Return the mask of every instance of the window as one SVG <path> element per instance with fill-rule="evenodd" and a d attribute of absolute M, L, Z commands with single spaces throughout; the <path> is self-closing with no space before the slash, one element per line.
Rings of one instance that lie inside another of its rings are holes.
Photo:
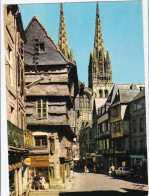
<path fill-rule="evenodd" d="M 24 127 L 23 122 L 24 124 L 24 116 L 22 112 L 20 114 L 21 123 L 21 127 L 22 131 Z"/>
<path fill-rule="evenodd" d="M 143 150 L 144 146 L 144 141 L 142 140 L 140 140 L 140 150 Z"/>
<path fill-rule="evenodd" d="M 8 47 L 8 58 L 11 63 L 12 60 L 12 50 L 9 44 Z"/>
<path fill-rule="evenodd" d="M 102 98 L 103 98 L 103 91 L 101 90 L 99 90 L 99 97 Z"/>
<path fill-rule="evenodd" d="M 134 103 L 134 109 L 136 112 L 137 108 L 137 103 Z"/>
<path fill-rule="evenodd" d="M 7 9 L 7 16 L 8 16 L 11 10 L 10 11 L 10 6 L 8 4 Z"/>
<path fill-rule="evenodd" d="M 103 148 L 105 151 L 105 140 L 103 140 Z"/>
<path fill-rule="evenodd" d="M 36 102 L 36 107 L 37 115 L 37 119 L 46 118 L 48 117 L 48 101 L 46 100 L 41 99 L 37 101 Z"/>
<path fill-rule="evenodd" d="M 143 131 L 144 124 L 143 123 L 143 118 L 140 118 L 140 131 Z"/>
<path fill-rule="evenodd" d="M 49 167 L 50 175 L 50 179 L 54 179 L 54 167 Z"/>
<path fill-rule="evenodd" d="M 96 142 L 96 151 L 98 151 L 98 139 Z"/>
<path fill-rule="evenodd" d="M 133 131 L 135 134 L 136 130 L 136 120 L 133 120 Z"/>
<path fill-rule="evenodd" d="M 113 132 L 116 132 L 116 123 L 112 123 Z"/>
<path fill-rule="evenodd" d="M 9 69 L 9 74 L 10 84 L 12 87 L 13 83 L 13 76 L 12 63 L 12 50 L 10 46 L 8 44 L 8 55 Z"/>
<path fill-rule="evenodd" d="M 47 137 L 45 136 L 35 136 L 35 146 L 39 147 L 44 146 L 42 147 L 47 146 Z"/>
<path fill-rule="evenodd" d="M 84 97 L 85 101 L 85 108 L 88 109 L 89 109 L 90 105 L 89 107 L 89 100 L 88 96 L 86 96 Z"/>
<path fill-rule="evenodd" d="M 105 98 L 109 97 L 108 96 L 108 90 L 105 90 Z"/>
<path fill-rule="evenodd" d="M 137 141 L 134 141 L 133 144 L 133 149 L 137 149 Z"/>
<path fill-rule="evenodd" d="M 99 150 L 102 150 L 102 146 L 103 146 L 102 140 L 99 140 Z"/>
<path fill-rule="evenodd" d="M 91 108 L 90 107 L 90 99 L 88 95 L 84 95 L 80 100 L 80 108 L 87 109 Z"/>
<path fill-rule="evenodd" d="M 119 113 L 119 108 L 117 106 L 112 109 L 112 113 L 113 117 L 117 117 Z"/>
<path fill-rule="evenodd" d="M 50 144 L 50 154 L 53 155 L 55 150 L 55 147 L 54 138 L 50 137 L 52 138 L 49 138 Z"/>
<path fill-rule="evenodd" d="M 109 149 L 109 139 L 106 139 L 106 148 Z"/>
<path fill-rule="evenodd" d="M 39 52 L 41 52 L 41 53 L 45 51 L 44 43 L 39 43 Z"/>

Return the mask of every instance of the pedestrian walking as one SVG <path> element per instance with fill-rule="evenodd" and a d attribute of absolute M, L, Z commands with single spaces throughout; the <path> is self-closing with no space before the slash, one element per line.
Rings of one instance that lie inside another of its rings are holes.
<path fill-rule="evenodd" d="M 112 175 L 116 174 L 115 173 L 115 167 L 112 163 L 112 165 L 109 170 L 109 174 Z"/>
<path fill-rule="evenodd" d="M 40 176 L 37 174 L 39 173 L 37 173 L 34 179 L 35 183 L 35 190 L 39 190 L 40 182 L 39 184 Z"/>
<path fill-rule="evenodd" d="M 87 166 L 85 164 L 84 168 L 84 172 L 87 173 Z"/>

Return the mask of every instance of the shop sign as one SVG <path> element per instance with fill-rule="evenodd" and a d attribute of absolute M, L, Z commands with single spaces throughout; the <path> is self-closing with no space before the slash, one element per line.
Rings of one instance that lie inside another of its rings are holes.
<path fill-rule="evenodd" d="M 31 159 L 29 158 L 25 158 L 23 161 L 24 164 L 27 165 L 31 165 Z"/>

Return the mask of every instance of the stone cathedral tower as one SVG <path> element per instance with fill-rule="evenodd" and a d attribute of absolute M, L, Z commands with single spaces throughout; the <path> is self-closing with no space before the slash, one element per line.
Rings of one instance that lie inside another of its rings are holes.
<path fill-rule="evenodd" d="M 66 31 L 65 20 L 64 15 L 63 4 L 61 3 L 60 13 L 60 17 L 59 30 L 59 36 L 58 45 L 63 54 L 66 58 L 72 62 L 74 62 L 73 56 L 72 49 L 69 50 L 68 45 L 68 43 Z"/>
<path fill-rule="evenodd" d="M 88 84 L 89 88 L 92 88 L 93 92 L 95 98 L 107 98 L 112 88 L 112 74 L 110 58 L 108 49 L 107 52 L 104 52 L 104 47 L 102 38 L 101 25 L 100 20 L 98 3 L 97 2 L 96 15 L 96 22 L 95 33 L 94 48 L 93 52 L 90 53 L 89 67 L 88 70 Z"/>

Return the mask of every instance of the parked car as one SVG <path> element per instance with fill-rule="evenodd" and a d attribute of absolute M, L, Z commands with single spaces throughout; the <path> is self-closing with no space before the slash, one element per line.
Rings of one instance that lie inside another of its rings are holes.
<path fill-rule="evenodd" d="M 127 167 L 120 167 L 116 170 L 115 171 L 115 175 L 120 176 L 126 176 L 130 173 L 130 169 Z"/>
<path fill-rule="evenodd" d="M 148 179 L 147 172 L 147 170 L 139 168 L 132 168 L 127 176 L 127 179 L 132 180 L 136 182 L 140 182 L 147 183 Z"/>

